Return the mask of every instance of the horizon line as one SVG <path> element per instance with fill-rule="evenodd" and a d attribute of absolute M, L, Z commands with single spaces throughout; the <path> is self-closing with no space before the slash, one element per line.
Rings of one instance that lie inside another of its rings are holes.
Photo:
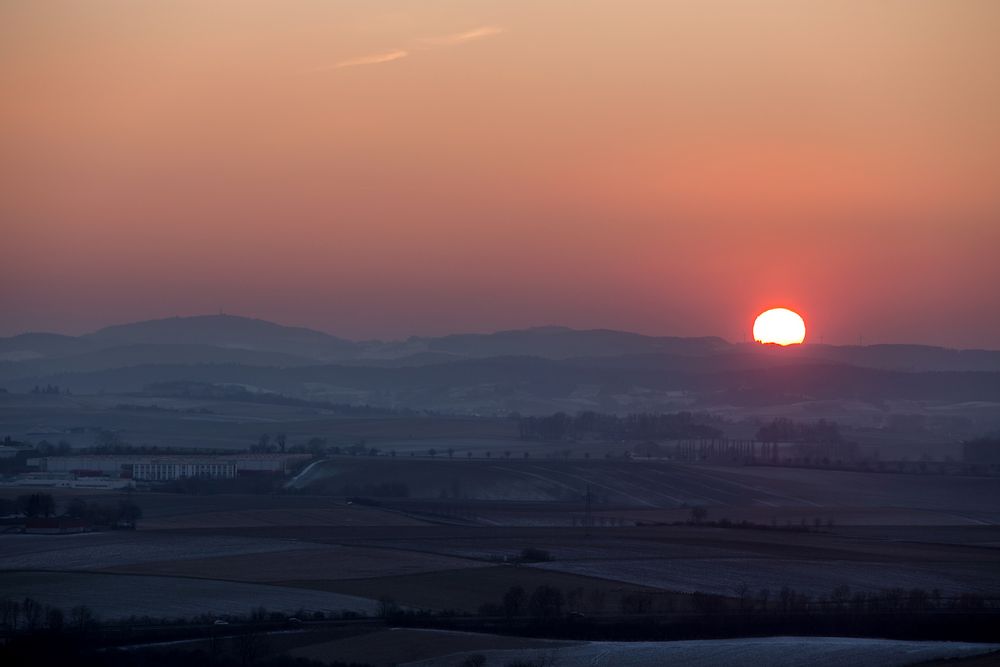
<path fill-rule="evenodd" d="M 865 348 L 883 346 L 901 346 L 924 347 L 958 351 L 977 351 L 1000 352 L 1000 348 L 978 347 L 955 347 L 941 344 L 906 342 L 834 343 L 809 340 L 788 346 L 761 343 L 751 340 L 732 340 L 723 336 L 710 334 L 688 335 L 653 333 L 607 327 L 576 327 L 553 323 L 486 330 L 468 330 L 437 334 L 411 334 L 396 338 L 351 338 L 311 326 L 284 323 L 255 316 L 227 313 L 221 309 L 217 312 L 167 316 L 113 323 L 77 334 L 37 329 L 30 329 L 7 335 L 0 335 L 0 340 L 29 335 L 51 335 L 78 338 L 91 336 L 107 329 L 167 320 L 221 317 L 256 321 L 286 328 L 304 329 L 354 343 L 382 343 L 403 342 L 413 339 L 431 339 L 452 336 L 480 335 L 485 336 L 506 333 L 534 331 L 548 329 L 559 329 L 576 332 L 595 332 L 600 331 L 636 335 L 649 338 L 698 339 L 716 339 L 732 347 L 759 346 L 769 349 L 815 347 Z"/>

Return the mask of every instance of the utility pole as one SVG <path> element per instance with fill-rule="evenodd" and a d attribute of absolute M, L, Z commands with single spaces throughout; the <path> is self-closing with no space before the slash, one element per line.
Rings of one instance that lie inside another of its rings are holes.
<path fill-rule="evenodd" d="M 585 496 L 585 515 L 584 522 L 586 529 L 586 535 L 588 538 L 591 534 L 591 528 L 593 524 L 592 513 L 592 500 L 591 485 L 588 483 Z"/>

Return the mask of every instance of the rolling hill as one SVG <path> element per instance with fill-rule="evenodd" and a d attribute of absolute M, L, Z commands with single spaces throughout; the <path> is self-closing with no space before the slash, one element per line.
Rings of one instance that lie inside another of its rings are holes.
<path fill-rule="evenodd" d="M 32 333 L 0 340 L 0 386 L 16 392 L 51 383 L 79 392 L 138 392 L 155 383 L 184 381 L 242 385 L 259 390 L 330 402 L 442 410 L 533 413 L 593 409 L 611 412 L 778 404 L 837 399 L 868 401 L 1000 402 L 1000 351 L 958 350 L 912 345 L 845 346 L 811 345 L 789 348 L 730 343 L 718 338 L 655 337 L 626 332 L 545 327 L 485 334 L 463 334 L 398 341 L 351 341 L 314 330 L 225 314 L 163 319 L 113 326 L 79 337 Z"/>

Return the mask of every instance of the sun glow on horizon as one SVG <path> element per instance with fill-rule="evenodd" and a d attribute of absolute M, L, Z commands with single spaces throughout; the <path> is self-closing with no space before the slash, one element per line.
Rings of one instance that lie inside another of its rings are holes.
<path fill-rule="evenodd" d="M 797 312 L 784 308 L 775 308 L 762 312 L 756 319 L 753 326 L 753 337 L 755 341 L 764 344 L 772 343 L 783 346 L 800 344 L 804 341 L 806 330 L 804 320 Z"/>

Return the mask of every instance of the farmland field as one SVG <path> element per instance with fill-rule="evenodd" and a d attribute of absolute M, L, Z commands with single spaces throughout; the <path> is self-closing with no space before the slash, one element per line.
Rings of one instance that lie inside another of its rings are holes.
<path fill-rule="evenodd" d="M 964 593 L 1000 595 L 1000 572 L 992 545 L 1000 536 L 993 526 L 942 527 L 942 541 L 934 540 L 935 528 L 921 527 L 920 540 L 907 539 L 901 528 L 841 527 L 808 532 L 692 526 L 554 527 L 523 527 L 416 521 L 403 513 L 356 506 L 331 506 L 328 499 L 308 496 L 278 496 L 275 503 L 284 509 L 258 509 L 259 496 L 136 495 L 149 506 L 160 529 L 61 536 L 0 535 L 0 570 L 102 571 L 138 575 L 166 575 L 242 582 L 277 583 L 292 587 L 330 591 L 373 599 L 388 596 L 407 606 L 474 611 L 485 602 L 497 602 L 510 585 L 532 588 L 547 583 L 567 592 L 578 588 L 617 591 L 637 588 L 677 593 L 710 592 L 731 596 L 736 587 L 780 589 L 785 586 L 819 595 L 845 584 L 856 590 L 876 590 L 888 587 L 938 589 L 946 596 Z M 544 551 L 549 561 L 521 567 L 499 566 L 495 563 L 517 560 L 525 547 Z"/>
<path fill-rule="evenodd" d="M 1 572 L 0 577 L 0 590 L 13 599 L 30 597 L 42 603 L 67 609 L 80 605 L 87 605 L 105 620 L 135 616 L 150 616 L 156 618 L 187 618 L 198 615 L 246 614 L 255 607 L 263 606 L 269 609 L 293 613 L 300 609 L 337 613 L 346 610 L 372 615 L 376 607 L 376 601 L 353 596 L 304 589 L 188 578 L 84 573 L 25 572 Z"/>
<path fill-rule="evenodd" d="M 491 567 L 422 573 L 404 576 L 387 576 L 374 578 L 321 581 L 316 580 L 275 582 L 288 586 L 300 586 L 377 599 L 383 597 L 388 597 L 405 606 L 437 610 L 450 609 L 475 613 L 483 603 L 499 603 L 510 586 L 520 586 L 529 591 L 540 585 L 556 587 L 567 593 L 576 590 L 581 592 L 581 605 L 587 604 L 592 612 L 614 611 L 620 607 L 620 598 L 628 593 L 653 590 L 645 586 L 625 584 L 576 574 L 551 572 L 533 568 L 500 565 Z"/>
<path fill-rule="evenodd" d="M 697 505 L 709 507 L 756 508 L 766 515 L 788 507 L 813 516 L 822 516 L 824 511 L 862 510 L 932 512 L 938 522 L 976 524 L 1000 523 L 1000 486 L 990 477 L 874 473 L 780 468 L 763 466 L 719 467 L 650 461 L 510 460 L 464 459 L 458 456 L 441 460 L 422 458 L 362 460 L 349 457 L 332 459 L 314 467 L 309 476 L 298 481 L 304 489 L 338 494 L 388 481 L 406 485 L 410 499 L 450 499 L 454 501 L 514 501 L 575 503 L 579 509 L 589 488 L 596 510 L 688 508 Z"/>
<path fill-rule="evenodd" d="M 270 552 L 221 556 L 209 558 L 167 559 L 106 568 L 110 572 L 211 578 L 253 582 L 274 582 L 294 578 L 299 581 L 318 580 L 353 579 L 387 575 L 402 576 L 425 572 L 487 566 L 482 562 L 410 551 L 329 545 Z"/>
<path fill-rule="evenodd" d="M 316 660 L 334 660 L 371 663 L 380 667 L 389 667 L 410 661 L 437 658 L 462 652 L 478 652 L 501 649 L 547 648 L 572 645 L 573 643 L 496 635 L 451 631 L 392 628 L 385 630 L 306 646 L 288 651 L 290 656 Z"/>
<path fill-rule="evenodd" d="M 817 599 L 840 585 L 859 593 L 889 588 L 939 590 L 944 599 L 970 594 L 1000 597 L 1000 484 L 988 477 L 845 472 L 748 466 L 728 467 L 617 459 L 509 459 L 500 451 L 477 449 L 472 458 L 446 454 L 455 439 L 438 441 L 436 456 L 333 456 L 312 467 L 292 488 L 269 493 L 173 493 L 139 490 L 129 496 L 144 511 L 137 530 L 67 535 L 0 535 L 0 583 L 6 596 L 29 597 L 64 607 L 87 603 L 106 619 L 130 615 L 173 616 L 240 614 L 260 605 L 274 611 L 349 609 L 373 614 L 381 597 L 407 608 L 477 614 L 484 605 L 497 605 L 513 585 L 530 594 L 543 585 L 559 591 L 564 610 L 605 617 L 623 613 L 628 599 L 648 599 L 650 613 L 694 610 L 694 591 L 734 597 L 739 589 L 778 591 L 786 586 Z M 64 508 L 75 498 L 115 505 L 122 493 L 53 489 L 57 507 Z M 423 641 L 405 633 L 391 636 L 402 647 Z M 470 651 L 519 647 L 488 643 L 469 644 Z M 706 508 L 705 524 L 691 523 L 693 506 Z M 591 491 L 591 526 L 584 526 L 587 490 Z M 9 499 L 25 491 L 6 487 L 0 494 Z M 521 562 L 525 550 L 542 555 L 531 562 Z M 406 491 L 379 496 L 384 488 Z"/>
<path fill-rule="evenodd" d="M 845 665 L 864 667 L 893 667 L 914 664 L 932 660 L 973 656 L 1000 650 L 1000 645 L 971 644 L 954 642 L 917 642 L 850 638 L 774 637 L 724 640 L 661 642 L 594 642 L 565 646 L 530 649 L 477 651 L 486 657 L 485 665 L 502 665 L 517 661 L 548 660 L 553 664 L 569 666 L 611 666 L 627 664 L 639 667 L 658 667 L 665 664 L 681 664 L 696 667 L 719 667 L 741 664 L 752 664 L 789 667 L 807 664 L 820 667 L 841 667 Z M 470 652 L 405 663 L 410 667 L 432 667 L 442 665 L 459 665 Z"/>
<path fill-rule="evenodd" d="M 313 407 L 205 399 L 119 395 L 74 395 L 43 396 L 11 393 L 0 395 L 0 430 L 16 439 L 33 439 L 32 434 L 51 432 L 50 439 L 66 440 L 75 447 L 88 447 L 94 444 L 93 429 L 114 430 L 129 442 L 139 445 L 201 449 L 243 449 L 256 442 L 262 432 L 285 433 L 292 439 L 303 441 L 315 436 L 328 438 L 332 444 L 352 444 L 363 438 L 378 447 L 383 440 L 403 449 L 410 440 L 422 441 L 417 447 L 434 446 L 434 442 L 469 442 L 489 449 L 489 441 L 510 442 L 517 437 L 516 423 L 502 419 L 473 419 L 458 417 L 359 416 L 342 414 L 334 410 Z M 157 410 L 121 409 L 122 405 L 157 406 Z"/>
<path fill-rule="evenodd" d="M 301 546 L 289 541 L 226 536 L 191 536 L 159 534 L 150 532 L 137 531 L 133 532 L 105 532 L 58 536 L 42 535 L 0 535 L 0 570 L 32 569 L 49 570 L 89 570 L 168 559 L 180 561 L 191 558 L 289 551 Z"/>
<path fill-rule="evenodd" d="M 914 588 L 937 589 L 948 597 L 970 592 L 993 596 L 1000 595 L 1000 572 L 995 562 L 973 563 L 942 563 L 921 565 L 847 561 L 806 561 L 779 559 L 610 559 L 595 561 L 582 560 L 539 564 L 534 566 L 555 571 L 609 579 L 683 592 L 704 592 L 730 596 L 743 584 L 752 586 L 753 590 L 768 589 L 774 592 L 786 586 L 815 596 L 825 595 L 838 586 L 847 585 L 853 590 L 874 592 L 888 587 L 910 589 Z"/>
<path fill-rule="evenodd" d="M 297 526 L 380 525 L 421 525 L 423 521 L 400 514 L 363 508 L 345 507 L 336 508 L 262 509 L 233 510 L 213 512 L 196 512 L 148 519 L 143 522 L 143 530 L 173 530 L 191 528 L 258 527 L 291 525 Z"/>
<path fill-rule="evenodd" d="M 202 528 L 289 526 L 345 526 L 368 525 L 404 526 L 423 525 L 423 521 L 400 513 L 357 505 L 347 505 L 342 499 L 304 495 L 248 494 L 225 494 L 199 495 L 176 493 L 143 492 L 133 494 L 132 498 L 144 511 L 140 527 L 144 531 Z M 52 494 L 59 508 L 63 508 L 75 498 L 113 505 L 123 500 L 124 493 L 115 492 L 60 488 L 45 488 L 44 492 Z M 23 487 L 0 487 L 0 498 L 13 498 L 37 490 Z"/>

